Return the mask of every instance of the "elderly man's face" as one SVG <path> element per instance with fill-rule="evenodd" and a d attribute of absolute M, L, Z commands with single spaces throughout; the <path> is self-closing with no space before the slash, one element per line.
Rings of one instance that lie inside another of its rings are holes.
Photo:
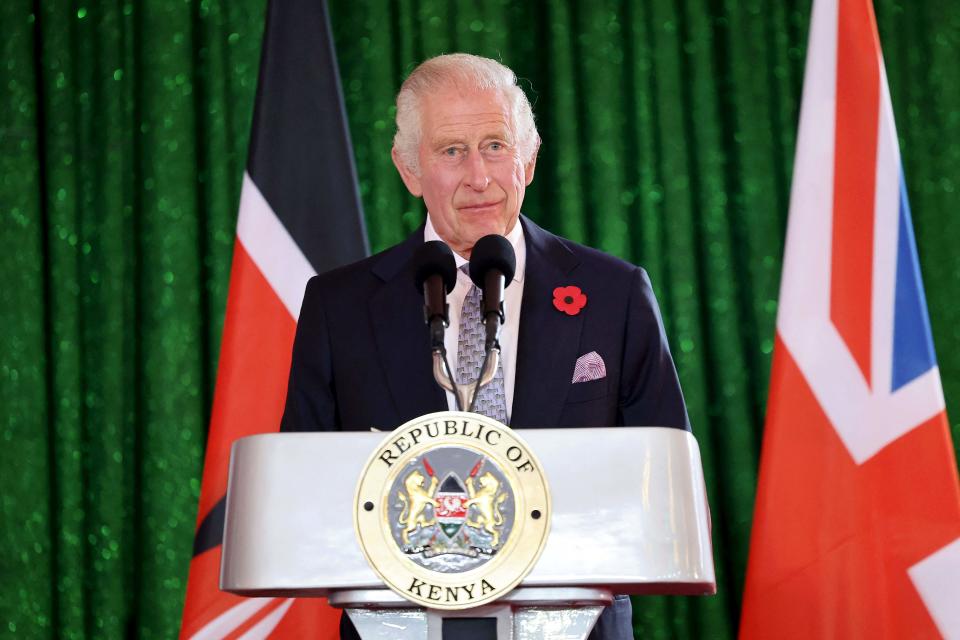
<path fill-rule="evenodd" d="M 436 231 L 451 248 L 464 257 L 468 257 L 476 240 L 488 234 L 507 235 L 517 222 L 526 187 L 533 179 L 536 153 L 528 163 L 523 162 L 517 149 L 515 129 L 508 101 L 499 91 L 462 92 L 453 88 L 426 97 L 421 103 L 421 141 L 419 149 L 420 174 L 416 175 L 404 165 L 394 149 L 394 160 L 407 187 L 413 195 L 423 197 Z"/>

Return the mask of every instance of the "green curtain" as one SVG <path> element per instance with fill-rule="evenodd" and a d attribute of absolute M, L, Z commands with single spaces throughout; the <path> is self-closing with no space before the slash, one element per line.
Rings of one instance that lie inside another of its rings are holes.
<path fill-rule="evenodd" d="M 7 1 L 0 4 L 0 87 L 0 424 L 3 442 L 0 448 L 0 634 L 29 638 L 173 638 L 179 626 L 219 344 L 263 26 L 265 0 Z M 810 1 L 710 0 L 475 2 L 332 0 L 330 8 L 371 243 L 376 251 L 398 241 L 422 221 L 422 206 L 407 195 L 389 160 L 395 94 L 404 75 L 423 57 L 458 50 L 496 57 L 516 70 L 533 102 L 544 143 L 524 212 L 551 230 L 644 265 L 654 282 L 702 451 L 712 509 L 719 592 L 714 598 L 645 598 L 636 602 L 637 633 L 658 638 L 734 638 L 743 583 L 769 368 Z M 960 416 L 960 284 L 960 219 L 955 215 L 960 164 L 960 7 L 954 1 L 879 1 L 877 11 L 949 415 Z"/>

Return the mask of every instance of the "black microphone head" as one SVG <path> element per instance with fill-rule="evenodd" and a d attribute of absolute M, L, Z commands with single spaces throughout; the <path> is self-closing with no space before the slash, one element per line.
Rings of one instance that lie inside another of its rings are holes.
<path fill-rule="evenodd" d="M 424 282 L 433 275 L 440 275 L 443 281 L 446 292 L 450 293 L 456 284 L 457 272 L 456 263 L 451 249 L 443 241 L 433 240 L 422 243 L 414 254 L 413 259 L 415 275 L 415 286 L 422 295 Z"/>
<path fill-rule="evenodd" d="M 505 278 L 504 287 L 509 286 L 513 279 L 516 267 L 516 258 L 514 250 L 510 242 L 503 236 L 494 234 L 482 237 L 477 241 L 472 249 L 469 268 L 470 276 L 475 285 L 482 290 L 485 286 L 484 279 L 487 272 L 491 269 L 497 269 Z"/>

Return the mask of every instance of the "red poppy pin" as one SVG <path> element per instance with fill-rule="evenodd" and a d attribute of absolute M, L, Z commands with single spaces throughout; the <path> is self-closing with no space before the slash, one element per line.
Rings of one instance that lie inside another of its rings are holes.
<path fill-rule="evenodd" d="M 586 294 L 582 292 L 580 288 L 576 286 L 556 287 L 553 292 L 553 305 L 559 310 L 571 316 L 577 315 L 585 306 L 587 302 L 587 298 Z"/>

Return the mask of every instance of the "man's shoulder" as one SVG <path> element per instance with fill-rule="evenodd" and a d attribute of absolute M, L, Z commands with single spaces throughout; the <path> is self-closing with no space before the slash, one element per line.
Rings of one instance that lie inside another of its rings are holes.
<path fill-rule="evenodd" d="M 534 241 L 546 245 L 553 243 L 567 252 L 577 263 L 576 270 L 593 274 L 597 277 L 634 277 L 638 271 L 645 274 L 644 270 L 637 265 L 598 249 L 577 242 L 551 232 L 539 226 L 528 219 L 525 222 L 525 231 L 532 236 Z"/>
<path fill-rule="evenodd" d="M 582 265 L 615 273 L 626 274 L 631 274 L 642 268 L 632 263 L 598 249 L 557 236 L 581 261 Z"/>
<path fill-rule="evenodd" d="M 422 228 L 405 240 L 373 255 L 313 276 L 307 283 L 307 292 L 322 291 L 328 295 L 367 295 L 372 288 L 378 287 L 395 276 L 407 266 L 417 243 L 413 241 L 419 233 L 422 239 Z"/>

